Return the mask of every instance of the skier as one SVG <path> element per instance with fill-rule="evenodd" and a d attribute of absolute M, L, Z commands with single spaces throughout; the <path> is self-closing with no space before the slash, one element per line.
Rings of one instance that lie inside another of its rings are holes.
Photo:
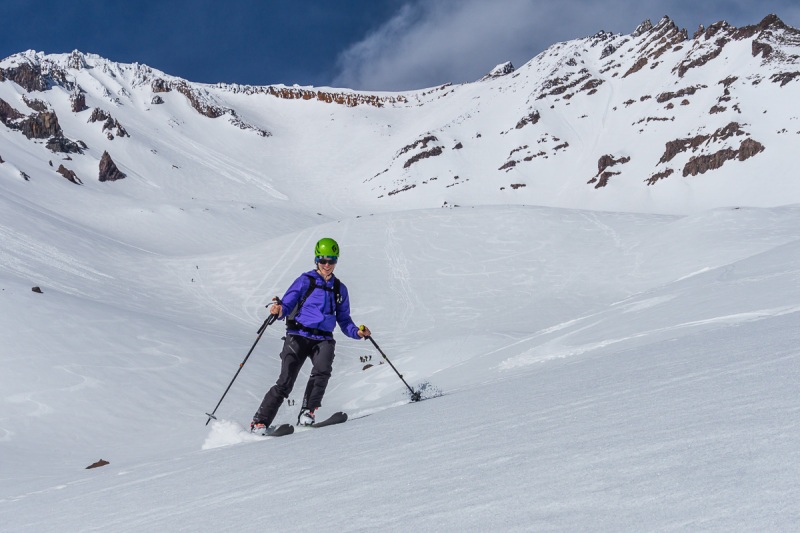
<path fill-rule="evenodd" d="M 310 425 L 314 423 L 316 410 L 320 407 L 332 369 L 335 345 L 333 330 L 337 322 L 344 335 L 356 339 L 369 337 L 371 333 L 367 326 L 357 327 L 350 316 L 350 306 L 347 288 L 333 274 L 339 255 L 339 247 L 335 240 L 323 237 L 315 246 L 315 259 L 316 269 L 302 274 L 295 280 L 286 292 L 282 300 L 272 305 L 268 311 L 279 319 L 287 319 L 287 332 L 281 355 L 281 372 L 276 384 L 269 389 L 251 423 L 251 432 L 263 432 L 270 426 L 284 400 L 291 392 L 300 370 L 307 358 L 311 359 L 313 367 L 306 387 L 298 420 L 298 425 Z"/>

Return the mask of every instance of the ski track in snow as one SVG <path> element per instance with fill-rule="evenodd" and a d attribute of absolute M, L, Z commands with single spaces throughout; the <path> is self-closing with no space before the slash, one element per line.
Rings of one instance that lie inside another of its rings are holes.
<path fill-rule="evenodd" d="M 390 269 L 390 287 L 394 293 L 398 295 L 400 299 L 400 306 L 402 309 L 398 322 L 398 328 L 405 329 L 408 325 L 409 319 L 415 311 L 414 298 L 412 297 L 413 291 L 409 280 L 410 276 L 407 265 L 406 259 L 399 245 L 395 236 L 395 224 L 389 224 L 386 228 L 384 249 L 386 258 Z"/>
<path fill-rule="evenodd" d="M 234 183 L 241 184 L 245 183 L 261 190 L 278 200 L 287 201 L 287 197 L 265 182 L 261 176 L 257 178 L 252 176 L 252 171 L 234 159 L 223 155 L 216 151 L 210 151 L 207 146 L 201 145 L 187 136 L 181 137 L 180 141 L 168 142 L 168 135 L 161 142 L 185 160 L 194 161 L 198 152 L 203 154 L 203 165 L 213 168 L 215 173 Z"/>
<path fill-rule="evenodd" d="M 757 321 L 789 314 L 800 312 L 800 305 L 794 305 L 777 308 L 757 310 L 753 311 L 720 316 L 677 324 L 671 326 L 639 332 L 634 335 L 618 338 L 606 339 L 600 342 L 581 345 L 569 345 L 568 339 L 577 332 L 571 332 L 539 345 L 522 354 L 501 362 L 498 368 L 502 370 L 508 370 L 554 359 L 571 357 L 581 355 L 610 346 L 641 338 L 655 337 L 664 333 L 676 332 L 677 330 L 697 328 L 701 326 L 716 325 L 730 326 L 745 322 Z M 531 340 L 527 338 L 524 342 Z"/>
<path fill-rule="evenodd" d="M 26 235 L 4 226 L 0 225 L 0 240 L 3 244 L 0 250 L 0 265 L 9 272 L 15 274 L 24 279 L 41 279 L 43 284 L 47 284 L 73 294 L 78 294 L 75 290 L 60 283 L 58 276 L 48 277 L 43 277 L 41 265 L 46 265 L 56 269 L 66 275 L 75 275 L 91 282 L 99 282 L 104 278 L 109 280 L 113 277 L 101 272 L 50 245 L 40 242 Z"/>
<path fill-rule="evenodd" d="M 284 247 L 277 257 L 272 257 L 263 265 L 264 269 L 262 276 L 254 288 L 243 309 L 246 314 L 254 323 L 263 320 L 256 311 L 266 305 L 270 305 L 274 296 L 282 297 L 284 292 L 299 274 L 307 270 L 297 266 L 307 263 L 303 260 L 313 254 L 313 246 L 316 241 L 311 231 L 306 230 L 298 233 Z M 270 295 L 268 291 L 275 288 L 276 280 L 289 280 L 284 288 L 277 288 L 278 294 Z"/>
<path fill-rule="evenodd" d="M 21 197 L 11 192 L 4 191 L 4 200 L 10 201 L 17 206 L 27 214 L 35 213 L 34 217 L 37 221 L 37 226 L 46 221 L 54 227 L 65 227 L 73 229 L 75 234 L 90 237 L 92 241 L 96 241 L 112 243 L 121 247 L 142 252 L 148 254 L 158 255 L 155 252 L 124 242 L 102 232 L 73 221 L 67 217 L 44 208 L 40 207 L 31 201 Z"/>
<path fill-rule="evenodd" d="M 214 309 L 234 319 L 247 323 L 248 321 L 243 317 L 240 309 L 231 309 L 220 299 L 210 287 L 210 284 L 206 283 L 201 269 L 196 269 L 195 277 L 197 284 L 204 296 L 203 300 L 208 303 Z M 251 309 L 246 306 L 242 306 L 246 317 L 255 320 L 256 317 L 252 316 Z"/>

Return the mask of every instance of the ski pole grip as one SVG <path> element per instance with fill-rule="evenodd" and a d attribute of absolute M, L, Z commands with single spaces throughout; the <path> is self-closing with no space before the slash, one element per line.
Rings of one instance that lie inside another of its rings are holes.
<path fill-rule="evenodd" d="M 258 332 L 259 336 L 263 333 L 268 326 L 272 324 L 277 320 L 277 316 L 270 313 L 267 317 L 265 321 L 259 329 Z M 278 305 L 283 305 L 282 302 L 278 296 L 275 296 L 272 301 Z M 267 305 L 266 308 L 269 309 L 270 305 Z"/>

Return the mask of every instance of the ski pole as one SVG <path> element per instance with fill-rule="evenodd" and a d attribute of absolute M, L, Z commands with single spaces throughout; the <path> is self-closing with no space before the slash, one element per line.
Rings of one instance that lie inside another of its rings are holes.
<path fill-rule="evenodd" d="M 258 331 L 258 335 L 254 343 L 242 362 L 240 363 L 239 367 L 225 391 L 214 409 L 211 413 L 205 413 L 209 417 L 206 423 L 207 426 L 212 418 L 216 420 L 215 413 L 230 389 L 235 380 L 238 376 L 244 365 L 253 351 L 267 327 L 277 320 L 277 315 L 269 314 L 268 316 Z M 279 305 L 283 305 L 281 301 L 277 296 L 272 300 Z"/>
<path fill-rule="evenodd" d="M 412 402 L 421 401 L 421 393 L 412 389 L 405 380 L 378 345 L 370 335 L 365 338 L 369 339 L 382 356 L 388 363 L 408 389 L 410 392 L 410 398 Z M 362 329 L 364 326 L 361 326 Z"/>

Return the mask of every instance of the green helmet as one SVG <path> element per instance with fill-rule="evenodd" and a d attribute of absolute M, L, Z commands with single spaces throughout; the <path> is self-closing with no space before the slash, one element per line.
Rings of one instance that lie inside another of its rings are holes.
<path fill-rule="evenodd" d="M 324 238 L 319 240 L 316 244 L 315 249 L 315 256 L 318 257 L 325 256 L 338 258 L 339 254 L 339 247 L 338 243 L 334 240 L 330 238 Z"/>

